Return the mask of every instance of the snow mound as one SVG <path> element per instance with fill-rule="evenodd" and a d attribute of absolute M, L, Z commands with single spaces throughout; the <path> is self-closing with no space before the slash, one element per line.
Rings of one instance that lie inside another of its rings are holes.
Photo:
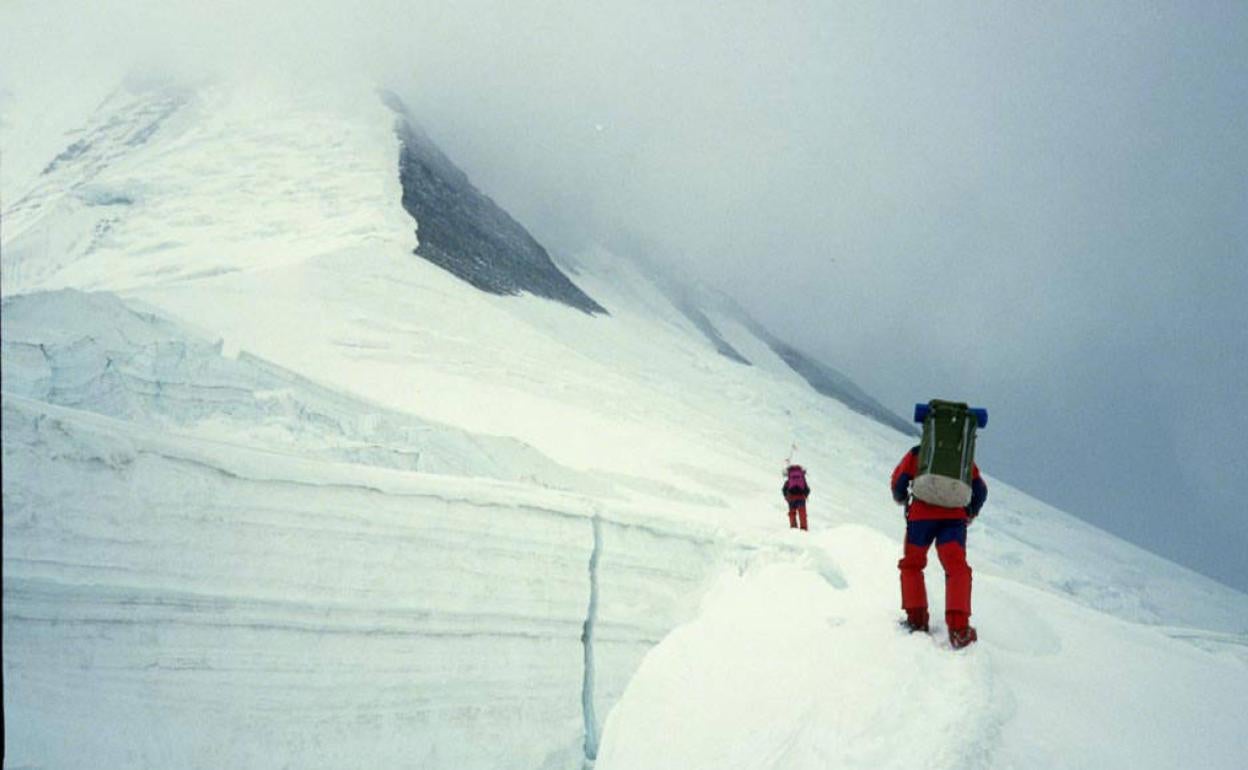
<path fill-rule="evenodd" d="M 934 623 L 932 636 L 904 632 L 895 606 L 898 544 L 861 525 L 846 525 L 811 536 L 811 551 L 798 557 L 757 559 L 722 577 L 707 594 L 695 619 L 675 630 L 649 653 L 608 720 L 596 770 L 683 768 L 762 770 L 925 768 L 932 770 L 1001 767 L 1238 767 L 1248 743 L 1235 717 L 1245 674 L 1242 660 L 1224 649 L 1215 654 L 1174 639 L 1163 629 L 1135 625 L 1003 579 L 977 577 L 977 599 L 986 619 L 979 644 L 957 652 L 949 648 L 941 622 Z M 1204 736 L 1197 746 L 1189 740 L 1192 723 L 1200 723 Z M 939 616 L 941 592 L 934 590 L 934 615 Z"/>
<path fill-rule="evenodd" d="M 986 658 L 975 653 L 952 655 L 946 646 L 924 636 L 910 637 L 898 628 L 892 598 L 897 545 L 868 529 L 847 525 L 816 537 L 819 544 L 829 546 L 841 570 L 820 569 L 811 557 L 747 564 L 741 572 L 724 575 L 708 593 L 695 620 L 673 632 L 649 654 L 607 723 L 605 743 L 595 770 L 679 768 L 906 768 L 983 767 L 1000 729 L 1002 710 Z M 665 732 L 680 737 L 661 742 L 645 739 Z"/>

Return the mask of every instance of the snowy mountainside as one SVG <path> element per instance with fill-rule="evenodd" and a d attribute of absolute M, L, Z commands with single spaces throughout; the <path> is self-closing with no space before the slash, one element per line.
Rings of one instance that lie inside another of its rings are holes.
<path fill-rule="evenodd" d="M 914 425 L 891 411 L 855 384 L 849 377 L 772 334 L 732 299 L 662 265 L 651 256 L 652 248 L 635 239 L 623 239 L 618 247 L 631 250 L 624 251 L 652 284 L 661 290 L 667 302 L 676 307 L 711 343 L 721 355 L 742 364 L 769 366 L 772 371 L 796 373 L 818 392 L 903 433 L 919 435 Z M 737 344 L 756 351 L 748 356 L 742 353 Z M 735 342 L 729 339 L 732 327 L 743 327 L 733 335 Z M 767 351 L 758 351 L 760 341 Z"/>
<path fill-rule="evenodd" d="M 536 296 L 486 293 L 418 255 L 401 183 L 395 115 L 372 89 L 292 91 L 263 81 L 181 89 L 180 106 L 146 136 L 127 97 L 92 115 L 39 169 L 84 138 L 92 138 L 54 169 L 56 185 L 35 172 L 6 201 L 3 245 L 4 673 L 9 762 L 15 765 L 127 767 L 405 766 L 462 768 L 727 767 L 925 767 L 1172 767 L 1181 748 L 1200 767 L 1237 767 L 1248 746 L 1234 715 L 1248 681 L 1248 598 L 1123 542 L 990 478 L 990 503 L 970 534 L 981 642 L 960 654 L 895 629 L 901 515 L 888 499 L 887 475 L 913 438 L 818 390 L 749 318 L 691 292 L 680 296 L 642 265 L 604 248 L 576 255 L 575 286 L 607 314 Z M 794 442 L 815 488 L 809 536 L 783 530 L 779 469 Z M 84 190 L 134 191 L 128 203 L 88 204 Z M 980 439 L 981 465 L 991 471 L 992 431 Z M 927 572 L 938 610 L 939 571 Z"/>

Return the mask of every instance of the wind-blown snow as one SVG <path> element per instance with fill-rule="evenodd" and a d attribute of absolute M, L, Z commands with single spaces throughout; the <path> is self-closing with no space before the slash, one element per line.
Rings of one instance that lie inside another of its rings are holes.
<path fill-rule="evenodd" d="M 295 92 L 271 84 L 129 87 L 108 98 L 5 203 L 3 313 L 4 673 L 8 760 L 13 766 L 578 768 L 598 749 L 597 767 L 895 767 L 1238 767 L 1248 748 L 1233 721 L 1248 685 L 1248 598 L 1104 534 L 989 477 L 990 501 L 969 539 L 980 644 L 961 652 L 897 630 L 896 568 L 903 521 L 888 497 L 887 475 L 913 439 L 816 392 L 748 321 L 706 307 L 702 315 L 750 367 L 724 357 L 690 313 L 632 263 L 606 251 L 578 255 L 577 285 L 611 313 L 597 316 L 533 296 L 490 296 L 412 254 L 412 221 L 401 205 L 393 115 L 370 90 Z M 813 487 L 810 535 L 788 532 L 778 491 L 780 465 L 795 442 Z M 979 464 L 992 473 L 992 432 L 979 440 Z M 940 575 L 928 571 L 938 617 Z"/>

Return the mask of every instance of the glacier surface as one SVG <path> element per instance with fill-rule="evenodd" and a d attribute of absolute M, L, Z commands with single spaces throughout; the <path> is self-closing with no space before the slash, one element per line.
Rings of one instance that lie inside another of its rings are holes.
<path fill-rule="evenodd" d="M 393 113 L 372 88 L 251 81 L 184 85 L 132 81 L 74 120 L 19 93 L 29 115 L 58 114 L 57 144 L 5 127 L 4 141 L 48 151 L 5 177 L 3 319 L 4 670 L 7 761 L 12 767 L 428 767 L 432 768 L 887 767 L 1239 767 L 1248 745 L 1235 716 L 1248 685 L 1248 597 L 1107 535 L 990 477 L 990 502 L 969 536 L 981 643 L 960 653 L 896 629 L 896 568 L 903 522 L 888 497 L 887 474 L 914 438 L 864 414 L 875 407 L 829 398 L 768 334 L 730 308 L 678 298 L 643 267 L 604 248 L 577 255 L 577 286 L 610 314 L 590 313 L 534 294 L 487 294 L 414 254 L 413 220 L 403 207 Z M 812 533 L 788 532 L 779 496 L 780 468 L 792 448 L 810 470 Z M 991 431 L 980 439 L 980 464 L 992 474 Z"/>

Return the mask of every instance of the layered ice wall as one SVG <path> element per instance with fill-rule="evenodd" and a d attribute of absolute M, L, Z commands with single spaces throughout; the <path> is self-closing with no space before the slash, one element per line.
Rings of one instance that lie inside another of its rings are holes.
<path fill-rule="evenodd" d="M 574 767 L 596 750 L 598 728 L 644 653 L 679 620 L 725 548 L 706 528 L 648 517 L 613 498 L 609 485 L 560 466 L 514 439 L 478 436 L 395 413 L 310 382 L 253 356 L 222 357 L 221 348 L 158 314 L 136 311 L 110 295 L 63 291 L 10 298 L 4 302 L 4 597 L 6 704 L 10 758 L 53 766 L 144 767 L 269 767 L 276 758 L 301 766 Z"/>
<path fill-rule="evenodd" d="M 67 767 L 270 767 L 275 763 L 314 766 L 537 767 L 554 755 L 567 767 L 580 752 L 581 624 L 588 594 L 584 566 L 590 545 L 588 519 L 574 506 L 482 493 L 482 484 L 421 484 L 383 471 L 343 472 L 344 467 L 138 430 L 124 423 L 5 398 L 5 684 L 9 758 L 15 763 Z"/>

